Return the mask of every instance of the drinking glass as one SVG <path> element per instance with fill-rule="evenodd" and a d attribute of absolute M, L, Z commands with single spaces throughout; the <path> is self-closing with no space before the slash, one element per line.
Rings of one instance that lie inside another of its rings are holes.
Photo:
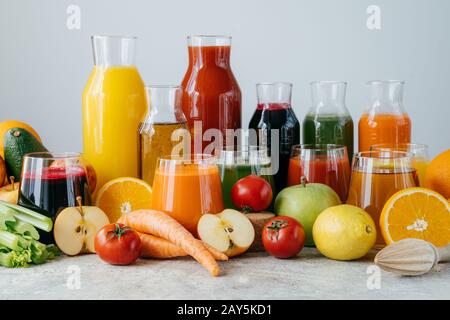
<path fill-rule="evenodd" d="M 422 187 L 425 180 L 425 175 L 429 160 L 428 146 L 424 144 L 412 143 L 405 143 L 403 144 L 379 144 L 371 146 L 371 150 L 376 151 L 385 151 L 394 150 L 408 152 L 413 155 L 412 163 L 417 172 L 419 183 Z"/>
<path fill-rule="evenodd" d="M 379 226 L 379 222 L 382 209 L 389 198 L 397 192 L 406 188 L 418 186 L 418 179 L 416 170 L 413 166 L 412 154 L 404 151 L 384 150 L 382 151 L 371 151 L 361 152 L 355 155 L 352 166 L 352 171 L 349 194 L 347 203 L 353 205 L 360 207 L 369 213 L 377 226 L 377 244 L 383 245 L 384 241 Z"/>
<path fill-rule="evenodd" d="M 350 166 L 347 153 L 347 148 L 342 145 L 327 144 L 321 145 L 308 145 L 304 144 L 294 146 L 291 153 L 291 157 L 289 162 L 288 177 L 287 184 L 290 186 L 300 184 L 302 176 L 306 177 L 306 182 L 313 183 L 320 183 L 325 184 L 332 188 L 339 196 L 342 202 L 346 202 L 349 188 L 350 174 Z"/>
<path fill-rule="evenodd" d="M 22 169 L 18 204 L 47 216 L 54 220 L 59 212 L 66 207 L 78 206 L 77 197 L 80 197 L 82 205 L 88 205 L 92 202 L 88 180 L 87 163 L 79 153 L 62 153 L 40 152 L 38 153 L 31 153 L 24 156 Z M 53 233 L 43 232 L 39 230 L 40 236 L 40 241 L 47 244 L 54 243 Z"/>
<path fill-rule="evenodd" d="M 268 181 L 274 192 L 275 188 L 274 177 L 272 172 L 271 159 L 267 152 L 267 148 L 250 146 L 247 149 L 236 151 L 230 148 L 225 148 L 220 150 L 216 150 L 217 162 L 221 179 L 224 204 L 225 208 L 230 208 L 239 209 L 234 206 L 231 197 L 231 190 L 234 184 L 240 179 L 253 174 L 261 177 Z"/>
<path fill-rule="evenodd" d="M 197 223 L 202 215 L 208 213 L 215 214 L 223 211 L 223 204 L 220 175 L 216 162 L 216 158 L 210 155 L 198 154 L 200 155 L 186 155 L 183 157 L 175 157 L 171 156 L 159 158 L 153 182 L 152 203 L 152 209 L 163 211 L 171 216 L 179 222 L 194 235 L 197 235 Z"/>

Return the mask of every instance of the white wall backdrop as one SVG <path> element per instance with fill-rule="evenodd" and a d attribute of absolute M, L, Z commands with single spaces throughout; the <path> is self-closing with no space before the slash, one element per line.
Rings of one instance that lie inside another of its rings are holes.
<path fill-rule="evenodd" d="M 373 79 L 402 79 L 406 81 L 404 102 L 413 122 L 413 141 L 428 143 L 432 155 L 450 147 L 450 1 L 446 0 L 190 0 L 0 0 L 0 120 L 17 119 L 30 122 L 41 135 L 47 147 L 54 150 L 81 151 L 81 93 L 93 64 L 90 35 L 95 34 L 135 35 L 139 37 L 137 64 L 144 81 L 149 84 L 168 84 L 181 82 L 187 66 L 186 35 L 191 34 L 228 34 L 233 36 L 232 67 L 243 91 L 243 124 L 247 125 L 256 104 L 255 83 L 261 81 L 281 80 L 294 82 L 293 106 L 300 120 L 310 105 L 309 81 L 314 80 L 348 80 L 347 105 L 356 123 L 364 109 L 366 92 L 364 82 Z M 378 5 L 381 10 L 381 30 L 371 31 L 366 26 L 368 5 Z M 69 15 L 65 12 L 70 5 L 79 6 L 81 14 L 80 29 L 69 30 L 66 25 Z"/>

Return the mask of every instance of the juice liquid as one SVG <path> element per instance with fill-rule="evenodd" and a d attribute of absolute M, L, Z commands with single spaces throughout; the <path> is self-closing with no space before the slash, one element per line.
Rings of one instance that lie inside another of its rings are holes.
<path fill-rule="evenodd" d="M 379 226 L 379 222 L 382 209 L 389 198 L 397 192 L 405 188 L 418 186 L 418 178 L 415 170 L 403 171 L 396 171 L 393 169 L 378 169 L 371 172 L 353 171 L 352 174 L 350 188 L 347 203 L 353 205 L 360 207 L 369 213 L 373 219 L 377 227 L 377 244 L 385 244 Z"/>
<path fill-rule="evenodd" d="M 190 46 L 188 47 L 189 53 L 189 66 L 181 85 L 183 89 L 182 104 L 183 111 L 186 117 L 191 134 L 192 140 L 192 149 L 196 154 L 204 153 L 205 148 L 212 143 L 207 140 L 203 141 L 203 135 L 206 130 L 211 129 L 218 129 L 221 133 L 223 137 L 223 145 L 227 144 L 226 136 L 227 134 L 227 129 L 241 129 L 241 92 L 238 84 L 231 70 L 230 60 L 231 46 Z M 195 123 L 201 123 L 202 130 L 195 130 Z"/>
<path fill-rule="evenodd" d="M 209 166 L 205 167 L 195 164 L 182 164 L 167 168 L 156 168 L 153 184 L 152 203 L 153 209 L 162 211 L 173 217 L 194 235 L 197 235 L 197 225 L 202 214 L 209 213 L 213 214 L 223 212 L 223 205 L 220 176 L 217 166 Z"/>
<path fill-rule="evenodd" d="M 146 113 L 147 108 L 145 95 L 144 84 L 136 68 L 123 66 L 103 67 L 95 66 L 92 72 L 83 93 L 83 154 L 87 161 L 92 164 L 96 171 L 98 181 L 97 190 L 105 183 L 112 179 L 125 176 L 138 177 L 138 128 Z"/>
<path fill-rule="evenodd" d="M 414 157 L 412 160 L 412 165 L 416 170 L 418 177 L 420 186 L 423 186 L 424 184 L 426 171 L 429 163 L 427 159 L 419 157 Z"/>
<path fill-rule="evenodd" d="M 249 128 L 256 130 L 258 140 L 256 145 L 264 147 L 267 147 L 272 160 L 272 166 L 275 166 L 275 161 L 278 161 L 278 170 L 274 176 L 275 186 L 274 197 L 283 189 L 286 187 L 289 162 L 292 147 L 300 143 L 300 125 L 292 109 L 290 104 L 269 104 L 267 105 L 259 104 L 249 124 Z M 271 130 L 279 130 L 279 139 L 276 151 L 272 145 L 271 136 Z M 249 145 L 255 145 L 251 140 Z"/>
<path fill-rule="evenodd" d="M 334 114 L 326 115 L 327 114 L 322 115 L 308 114 L 303 121 L 303 144 L 314 144 L 319 145 L 330 144 L 343 145 L 347 147 L 347 151 L 350 163 L 353 155 L 354 136 L 353 133 L 353 121 L 350 115 L 345 116 L 333 115 Z"/>
<path fill-rule="evenodd" d="M 67 170 L 64 168 L 55 168 L 49 167 L 44 170 L 42 174 L 38 175 L 30 174 L 25 173 L 20 185 L 19 199 L 18 204 L 29 209 L 40 213 L 54 220 L 59 212 L 63 209 L 70 206 L 77 206 L 76 197 L 80 196 L 84 205 L 90 205 L 90 193 L 84 169 L 74 167 Z M 40 236 L 40 241 L 47 244 L 54 243 L 53 232 L 45 232 L 38 229 Z"/>
<path fill-rule="evenodd" d="M 171 155 L 173 148 L 181 141 L 172 141 L 172 134 L 179 129 L 186 129 L 186 123 L 160 123 L 148 124 L 142 123 L 141 125 L 139 143 L 140 163 L 139 167 L 140 171 L 139 177 L 151 185 L 153 184 L 155 170 L 158 158 L 165 156 Z"/>
<path fill-rule="evenodd" d="M 377 144 L 393 144 L 393 145 L 406 143 L 410 143 L 411 139 L 411 121 L 409 117 L 406 113 L 401 115 L 393 114 L 380 114 L 370 115 L 366 113 L 362 115 L 362 116 L 359 122 L 359 152 L 370 151 L 370 147 Z"/>
<path fill-rule="evenodd" d="M 308 183 L 320 183 L 325 184 L 332 188 L 339 196 L 342 202 L 346 202 L 349 188 L 350 170 L 348 159 L 337 159 L 333 161 L 325 159 L 316 159 L 309 161 L 302 161 L 297 157 L 292 157 L 289 163 L 288 186 L 297 185 L 301 183 L 301 177 L 305 176 Z"/>
<path fill-rule="evenodd" d="M 234 185 L 238 180 L 253 174 L 260 176 L 269 182 L 274 190 L 274 179 L 272 175 L 262 175 L 262 173 L 270 172 L 270 161 L 266 164 L 260 164 L 256 167 L 255 165 L 247 164 L 236 164 L 230 165 L 218 164 L 220 174 L 222 183 L 222 190 L 224 205 L 225 208 L 230 208 L 237 209 L 234 205 L 231 198 L 231 190 Z"/>

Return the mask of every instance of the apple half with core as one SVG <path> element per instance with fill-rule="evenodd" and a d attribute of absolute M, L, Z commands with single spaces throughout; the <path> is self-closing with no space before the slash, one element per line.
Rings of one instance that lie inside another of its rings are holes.
<path fill-rule="evenodd" d="M 200 218 L 197 229 L 198 229 L 198 234 L 201 240 L 229 257 L 237 256 L 245 252 L 253 243 L 255 235 L 255 231 L 253 226 L 249 219 L 242 213 L 238 211 L 230 209 L 227 209 L 218 214 L 205 214 Z"/>
<path fill-rule="evenodd" d="M 278 215 L 289 216 L 297 220 L 303 227 L 306 234 L 306 239 L 305 246 L 315 246 L 312 231 L 314 223 L 321 212 L 327 208 L 341 204 L 340 198 L 334 190 L 327 185 L 316 183 L 305 183 L 305 179 L 303 176 L 301 184 L 283 189 L 278 195 L 275 201 L 275 213 Z"/>
<path fill-rule="evenodd" d="M 81 197 L 76 198 L 80 206 L 76 207 L 67 207 L 58 214 L 54 224 L 54 236 L 56 244 L 63 253 L 72 256 L 82 253 L 96 253 L 94 244 L 96 235 L 101 228 L 110 223 L 108 217 L 100 208 L 91 206 L 81 206 Z"/>

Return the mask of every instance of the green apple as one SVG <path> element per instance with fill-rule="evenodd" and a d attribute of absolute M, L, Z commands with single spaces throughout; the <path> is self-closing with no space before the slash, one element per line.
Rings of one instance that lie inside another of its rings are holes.
<path fill-rule="evenodd" d="M 303 184 L 294 186 L 283 189 L 278 195 L 275 201 L 275 213 L 278 215 L 289 216 L 295 219 L 302 224 L 306 234 L 305 246 L 315 246 L 312 234 L 313 225 L 316 219 L 321 212 L 327 208 L 341 204 L 340 198 L 335 191 L 326 185 L 315 183 Z"/>

